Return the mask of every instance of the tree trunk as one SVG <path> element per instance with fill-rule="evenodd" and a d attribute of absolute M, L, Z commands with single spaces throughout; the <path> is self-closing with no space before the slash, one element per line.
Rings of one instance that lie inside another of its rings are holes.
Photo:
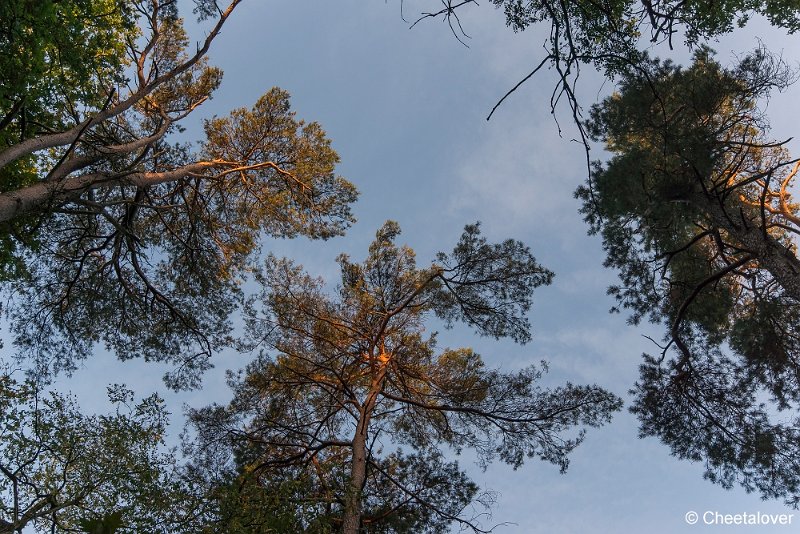
<path fill-rule="evenodd" d="M 367 450 L 366 443 L 369 414 L 363 413 L 352 442 L 352 453 L 350 481 L 345 499 L 345 508 L 343 520 L 343 534 L 358 534 L 360 526 L 361 514 L 361 493 L 366 477 Z"/>
<path fill-rule="evenodd" d="M 367 441 L 369 425 L 379 394 L 382 389 L 390 358 L 382 350 L 380 358 L 381 363 L 379 368 L 375 370 L 370 389 L 360 411 L 360 416 L 352 442 L 351 471 L 350 480 L 345 498 L 345 507 L 343 521 L 343 534 L 358 534 L 361 521 L 361 504 L 362 492 L 366 478 L 367 456 Z"/>
<path fill-rule="evenodd" d="M 716 198 L 701 197 L 694 202 L 702 203 L 702 207 L 709 215 L 714 225 L 728 233 L 732 237 L 744 248 L 753 254 L 760 265 L 771 274 L 787 295 L 800 302 L 800 261 L 792 250 L 764 231 L 759 221 L 750 220 L 742 213 L 736 214 L 729 213 L 719 202 Z"/>

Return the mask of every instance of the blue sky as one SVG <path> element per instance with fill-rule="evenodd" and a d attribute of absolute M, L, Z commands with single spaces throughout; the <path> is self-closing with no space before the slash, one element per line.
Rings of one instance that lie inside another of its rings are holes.
<path fill-rule="evenodd" d="M 441 346 L 474 346 L 490 365 L 510 370 L 544 359 L 550 361 L 549 383 L 596 383 L 624 397 L 636 378 L 641 353 L 656 349 L 642 334 L 661 337 L 659 328 L 627 326 L 624 316 L 608 314 L 612 301 L 604 292 L 616 275 L 602 267 L 603 255 L 598 238 L 588 236 L 571 193 L 586 177 L 583 147 L 570 139 L 576 135 L 566 108 L 558 115 L 563 131 L 560 137 L 547 103 L 555 78 L 548 71 L 536 76 L 501 106 L 489 123 L 484 119 L 497 100 L 539 61 L 543 34 L 534 32 L 515 34 L 505 28 L 502 13 L 485 4 L 463 12 L 469 49 L 458 42 L 440 20 L 429 20 L 409 29 L 416 13 L 439 2 L 406 1 L 402 20 L 399 1 L 249 0 L 239 8 L 211 49 L 211 62 L 226 71 L 221 89 L 188 122 L 188 134 L 199 135 L 201 118 L 251 104 L 268 89 L 277 85 L 289 91 L 298 116 L 322 123 L 342 159 L 339 172 L 357 185 L 362 195 L 354 210 L 358 221 L 345 237 L 322 243 L 303 240 L 265 242 L 265 250 L 293 257 L 313 273 L 334 281 L 338 270 L 333 260 L 341 251 L 362 259 L 376 229 L 387 219 L 397 220 L 404 230 L 401 240 L 416 249 L 420 263 L 453 246 L 466 222 L 482 221 L 485 234 L 492 239 L 516 238 L 528 243 L 539 261 L 557 273 L 553 286 L 539 289 L 531 316 L 535 340 L 525 346 L 476 338 L 463 328 L 441 333 Z M 623 411 L 606 428 L 590 430 L 585 443 L 574 452 L 569 470 L 564 476 L 552 465 L 532 461 L 516 471 L 497 463 L 482 473 L 465 454 L 460 461 L 482 488 L 499 492 L 492 519 L 484 524 L 505 523 L 497 533 L 561 533 L 794 532 L 800 524 L 800 512 L 793 527 L 688 526 L 683 519 L 687 511 L 732 513 L 793 513 L 776 502 L 765 502 L 740 490 L 728 491 L 702 480 L 702 466 L 676 461 L 656 439 L 638 439 L 636 418 Z M 103 390 L 98 384 L 125 381 L 141 394 L 162 389 L 159 366 L 138 362 L 118 363 L 100 352 L 61 386 L 75 391 L 88 408 L 102 405 Z M 175 414 L 174 436 L 180 431 L 180 414 L 183 404 L 199 406 L 228 398 L 223 370 L 243 367 L 248 357 L 230 352 L 217 357 L 201 391 L 165 395 Z M 798 41 L 758 23 L 715 45 L 723 62 L 758 45 L 756 35 L 795 63 L 800 56 Z M 770 101 L 775 138 L 790 137 L 799 110 L 800 86 Z M 612 90 L 614 86 L 586 68 L 578 95 L 587 106 Z M 202 28 L 192 28 L 193 39 L 202 37 Z M 686 60 L 686 51 L 676 50 L 673 57 Z M 184 2 L 184 15 L 191 20 L 189 2 Z M 604 157 L 598 146 L 592 157 Z"/>

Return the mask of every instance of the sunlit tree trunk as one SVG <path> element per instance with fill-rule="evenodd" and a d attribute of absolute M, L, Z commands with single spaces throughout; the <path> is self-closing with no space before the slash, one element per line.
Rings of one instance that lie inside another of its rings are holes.
<path fill-rule="evenodd" d="M 366 478 L 367 456 L 367 441 L 369 424 L 377 401 L 378 395 L 382 390 L 389 359 L 388 355 L 382 352 L 378 358 L 379 366 L 374 371 L 371 387 L 362 407 L 352 444 L 351 476 L 345 500 L 345 508 L 343 520 L 343 534 L 358 534 L 361 520 L 361 495 Z"/>
<path fill-rule="evenodd" d="M 701 207 L 707 211 L 714 224 L 728 233 L 755 256 L 757 260 L 778 282 L 784 291 L 794 299 L 800 303 L 800 261 L 793 251 L 766 232 L 759 224 L 749 221 L 743 216 L 730 215 L 714 198 L 710 200 L 700 195 L 697 204 L 702 203 Z"/>

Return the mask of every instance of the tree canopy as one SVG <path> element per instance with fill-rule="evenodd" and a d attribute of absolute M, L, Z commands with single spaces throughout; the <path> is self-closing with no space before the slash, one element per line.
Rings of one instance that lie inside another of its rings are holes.
<path fill-rule="evenodd" d="M 155 395 L 135 402 L 131 391 L 119 384 L 108 388 L 108 395 L 115 408 L 111 413 L 97 416 L 85 416 L 72 397 L 42 390 L 32 381 L 17 382 L 12 374 L 4 373 L 0 378 L 0 480 L 0 533 L 30 532 L 95 532 L 97 527 L 116 528 L 109 532 L 170 532 L 190 517 L 191 507 L 184 507 L 189 494 L 184 492 L 174 455 L 163 448 L 167 414 L 163 401 Z"/>
<path fill-rule="evenodd" d="M 192 52 L 175 2 L 158 0 L 38 1 L 32 12 L 22 0 L 4 4 L 3 23 L 9 30 L 0 41 L 0 75 L 4 81 L 0 103 L 0 277 L 14 304 L 6 309 L 13 322 L 17 347 L 44 369 L 70 369 L 99 342 L 124 359 L 137 357 L 175 363 L 167 382 L 174 388 L 195 387 L 211 353 L 222 344 L 229 330 L 228 318 L 237 303 L 240 272 L 262 236 L 327 238 L 341 233 L 353 221 L 349 206 L 357 198 L 354 186 L 334 173 L 338 157 L 320 125 L 298 120 L 290 109 L 288 93 L 274 87 L 250 109 L 242 108 L 204 122 L 205 140 L 197 147 L 173 140 L 183 120 L 209 98 L 221 82 L 222 70 L 207 64 L 205 54 L 240 1 L 219 8 L 215 2 L 195 2 L 197 14 L 213 23 L 204 41 Z"/>
<path fill-rule="evenodd" d="M 706 477 L 727 487 L 738 484 L 767 498 L 781 498 L 796 506 L 800 498 L 800 466 L 797 462 L 799 389 L 797 360 L 797 307 L 800 296 L 800 259 L 797 255 L 798 204 L 791 198 L 799 163 L 785 149 L 786 140 L 771 140 L 763 104 L 772 90 L 782 90 L 795 81 L 795 74 L 767 50 L 761 48 L 731 68 L 723 68 L 706 44 L 761 15 L 773 26 L 794 34 L 800 27 L 800 5 L 795 1 L 589 1 L 492 0 L 492 4 L 503 9 L 508 26 L 516 32 L 539 26 L 550 30 L 535 68 L 501 99 L 500 103 L 543 67 L 554 69 L 560 78 L 550 97 L 551 111 L 565 98 L 585 145 L 590 178 L 578 192 L 591 233 L 601 234 L 607 256 L 605 265 L 619 271 L 621 282 L 608 290 L 630 314 L 633 324 L 646 319 L 666 326 L 665 341 L 655 356 L 647 355 L 633 394 L 643 436 L 658 436 L 681 458 L 706 462 Z M 575 88 L 582 66 L 589 64 L 618 84 L 615 94 L 592 108 L 587 122 Z M 669 61 L 654 60 L 644 50 L 652 44 L 667 43 L 670 49 L 681 41 L 695 52 L 693 64 L 685 69 Z M 458 13 L 477 1 L 446 1 L 441 9 L 423 14 L 421 18 L 444 17 L 458 37 L 463 34 Z M 602 142 L 612 157 L 606 162 L 589 162 L 590 141 Z"/>
<path fill-rule="evenodd" d="M 320 524 L 346 532 L 446 532 L 452 521 L 482 531 L 464 511 L 478 491 L 454 462 L 446 460 L 441 448 L 474 450 L 482 466 L 497 458 L 515 467 L 535 456 L 567 470 L 568 455 L 584 438 L 574 427 L 602 425 L 622 405 L 618 397 L 596 386 L 566 385 L 548 390 L 537 385 L 546 367 L 529 367 L 509 373 L 488 368 L 478 354 L 467 348 L 436 350 L 435 335 L 425 333 L 425 323 L 433 317 L 466 323 L 484 336 L 509 337 L 523 343 L 531 338 L 526 314 L 535 288 L 549 283 L 553 274 L 538 264 L 522 242 L 510 240 L 491 245 L 481 236 L 477 225 L 469 225 L 451 254 L 440 253 L 428 268 L 418 268 L 412 249 L 394 244 L 400 228 L 390 221 L 379 230 L 364 263 L 354 263 L 346 256 L 339 256 L 342 279 L 333 297 L 328 295 L 321 280 L 310 277 L 291 261 L 269 258 L 260 279 L 264 289 L 248 306 L 248 335 L 252 345 L 264 349 L 243 374 L 230 376 L 235 398 L 228 406 L 211 406 L 190 414 L 199 434 L 198 451 L 233 449 L 235 456 L 228 467 L 247 503 L 265 503 L 277 494 L 286 497 L 276 507 L 293 520 L 293 531 L 316 531 Z"/>
<path fill-rule="evenodd" d="M 4 373 L 0 381 L 0 531 L 104 532 L 447 532 L 454 522 L 480 533 L 481 519 L 470 506 L 490 502 L 448 452 L 474 451 L 482 468 L 498 459 L 516 468 L 533 457 L 567 469 L 570 452 L 583 441 L 585 427 L 604 425 L 621 406 L 620 398 L 595 385 L 542 387 L 546 364 L 506 372 L 496 369 L 470 348 L 439 349 L 429 322 L 463 323 L 484 336 L 528 342 L 532 292 L 553 278 L 518 240 L 489 244 L 471 224 L 453 250 L 420 269 L 410 248 L 396 245 L 399 225 L 389 222 L 380 229 L 362 264 L 340 255 L 341 284 L 333 291 L 291 261 L 270 256 L 261 270 L 253 262 L 263 236 L 325 239 L 342 234 L 351 225 L 355 187 L 335 172 L 339 158 L 321 125 L 296 118 L 286 91 L 273 87 L 253 104 L 203 121 L 203 141 L 185 142 L 183 125 L 222 83 L 222 70 L 208 64 L 206 53 L 242 0 L 194 0 L 196 17 L 208 26 L 205 38 L 192 47 L 174 0 L 7 0 L 0 8 L 0 280 L 17 356 L 46 380 L 103 345 L 119 357 L 170 362 L 169 388 L 196 388 L 213 352 L 233 343 L 231 317 L 243 301 L 247 332 L 239 347 L 261 352 L 242 372 L 230 374 L 233 402 L 190 411 L 196 440 L 188 445 L 189 465 L 177 466 L 176 452 L 163 449 L 167 412 L 157 395 L 138 402 L 123 385 L 109 389 L 114 413 L 85 416 L 73 399 Z M 565 98 L 584 139 L 604 143 L 612 157 L 591 167 L 589 181 L 577 191 L 591 231 L 602 236 L 608 266 L 619 270 L 621 282 L 609 290 L 636 323 L 649 319 L 667 330 L 657 353 L 646 356 L 632 393 L 643 436 L 657 436 L 680 458 L 703 462 L 710 480 L 800 505 L 800 369 L 798 365 L 800 262 L 797 251 L 800 215 L 792 194 L 800 164 L 770 132 L 760 101 L 794 81 L 793 72 L 764 49 L 725 69 L 703 43 L 759 15 L 792 33 L 800 28 L 798 0 L 727 0 L 721 3 L 668 0 L 551 1 L 493 0 L 515 32 L 541 24 L 548 30 L 541 59 L 521 83 L 548 66 L 560 76 L 549 102 L 552 109 Z M 620 85 L 583 119 L 575 88 L 582 66 L 591 64 Z M 651 58 L 642 48 L 679 39 L 697 51 L 689 68 Z M 442 9 L 421 16 L 445 18 L 460 39 L 459 12 L 475 0 L 444 0 Z M 240 285 L 254 271 L 262 292 L 246 300 Z"/>
<path fill-rule="evenodd" d="M 609 290 L 637 323 L 644 318 L 667 325 L 662 353 L 646 358 L 634 391 L 642 434 L 658 436 L 680 457 L 706 462 L 706 477 L 727 487 L 738 483 L 767 497 L 782 497 L 796 504 L 800 493 L 798 454 L 800 384 L 797 364 L 800 300 L 800 261 L 795 250 L 799 229 L 798 204 L 792 201 L 792 185 L 800 165 L 779 142 L 767 138 L 767 121 L 757 104 L 771 89 L 784 87 L 793 77 L 784 64 L 760 49 L 731 69 L 722 68 L 709 49 L 701 49 L 688 69 L 655 60 L 623 77 L 619 92 L 593 107 L 588 129 L 614 155 L 606 164 L 596 163 L 589 183 L 577 192 L 593 232 L 601 233 L 607 256 L 606 265 L 620 271 L 621 284 Z"/>

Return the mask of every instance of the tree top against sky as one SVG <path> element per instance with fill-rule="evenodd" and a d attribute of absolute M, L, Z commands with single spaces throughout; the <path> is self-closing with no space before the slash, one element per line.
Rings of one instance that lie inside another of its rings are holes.
<path fill-rule="evenodd" d="M 465 323 L 484 336 L 528 341 L 531 329 L 525 316 L 535 288 L 549 283 L 553 274 L 539 265 L 521 241 L 508 240 L 493 245 L 480 235 L 478 225 L 468 225 L 451 254 L 440 253 L 429 267 L 418 269 L 413 249 L 395 244 L 400 226 L 388 221 L 378 232 L 362 264 L 340 255 L 341 282 L 334 294 L 290 261 L 270 258 L 260 279 L 264 290 L 251 301 L 247 311 L 248 339 L 263 351 L 242 375 L 230 377 L 235 397 L 227 407 L 213 406 L 192 412 L 191 418 L 199 433 L 199 466 L 221 449 L 233 448 L 236 461 L 227 467 L 230 488 L 257 504 L 259 491 L 274 495 L 282 488 L 288 492 L 271 505 L 282 511 L 296 505 L 293 517 L 303 529 L 320 522 L 355 534 L 361 525 L 374 532 L 443 532 L 452 521 L 482 533 L 479 522 L 464 510 L 478 496 L 477 489 L 455 463 L 446 461 L 442 449 L 474 451 L 483 467 L 497 459 L 518 468 L 526 458 L 539 458 L 567 470 L 569 453 L 584 440 L 584 427 L 604 425 L 621 405 L 620 398 L 595 385 L 579 386 L 568 384 L 550 389 L 537 385 L 547 366 L 504 372 L 486 367 L 482 358 L 470 348 L 436 349 L 435 334 L 426 334 L 425 324 L 435 317 Z M 288 483 L 294 479 L 306 493 L 305 504 L 295 504 Z M 233 512 L 248 515 L 256 512 L 247 508 Z"/>

